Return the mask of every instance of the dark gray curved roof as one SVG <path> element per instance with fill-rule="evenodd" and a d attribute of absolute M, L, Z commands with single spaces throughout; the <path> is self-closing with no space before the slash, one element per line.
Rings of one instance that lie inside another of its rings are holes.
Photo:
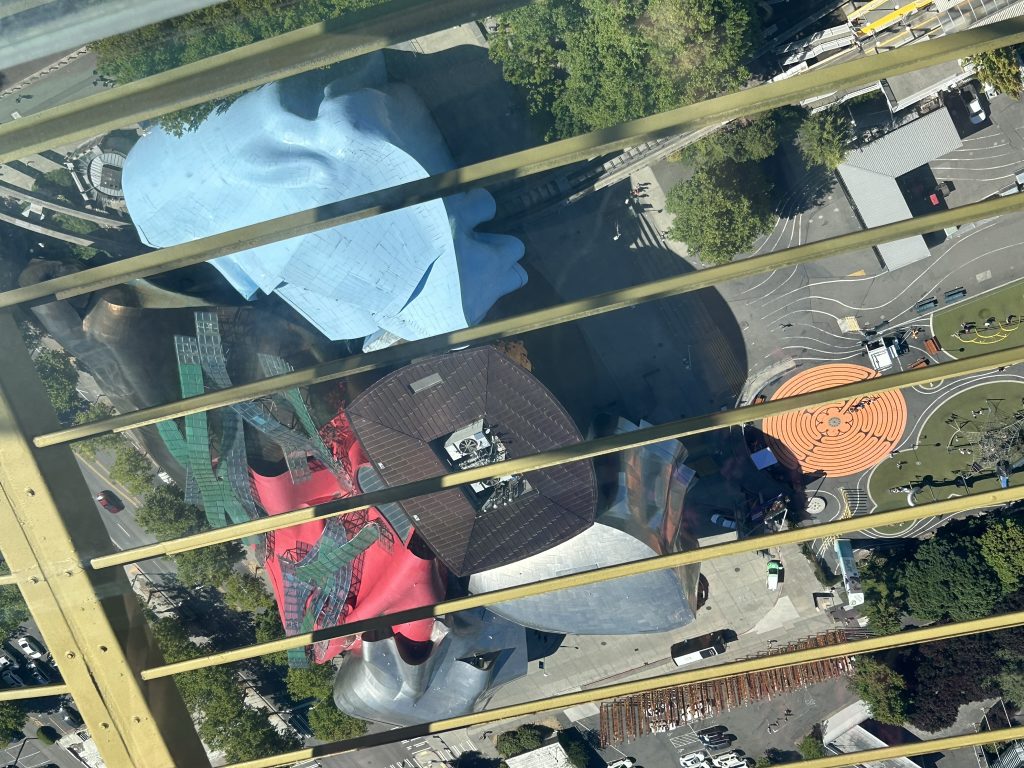
<path fill-rule="evenodd" d="M 489 346 L 427 358 L 385 376 L 357 397 L 346 410 L 358 437 L 388 487 L 450 472 L 435 444 L 480 418 L 504 441 L 510 459 L 580 442 L 582 437 L 566 411 L 537 379 Z M 534 490 L 500 507 L 480 507 L 462 487 L 400 502 L 413 525 L 437 556 L 456 574 L 465 575 L 519 560 L 565 541 L 592 525 L 595 511 L 595 479 L 590 461 L 526 473 L 525 478 Z"/>

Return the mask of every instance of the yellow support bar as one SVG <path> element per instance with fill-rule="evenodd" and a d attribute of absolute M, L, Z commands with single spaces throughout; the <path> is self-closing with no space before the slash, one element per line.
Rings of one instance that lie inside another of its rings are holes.
<path fill-rule="evenodd" d="M 519 474 L 684 437 L 751 422 L 797 410 L 987 371 L 1024 361 L 1024 344 L 1007 349 L 927 367 L 869 379 L 722 412 L 716 412 L 582 442 L 574 445 L 504 461 L 500 465 L 501 474 Z M 176 539 L 138 547 L 91 559 L 91 566 L 98 569 L 127 564 L 138 560 L 177 553 L 283 528 L 314 519 L 332 517 L 378 505 L 494 478 L 495 466 L 482 466 L 437 476 L 268 517 L 231 525 Z"/>
<path fill-rule="evenodd" d="M 770 83 L 563 140 L 556 141 L 367 194 L 104 265 L 0 294 L 0 308 L 47 297 L 68 298 L 262 245 L 304 235 L 471 189 L 582 161 L 645 141 L 757 114 L 831 92 L 866 85 L 881 78 L 901 74 L 984 51 L 1024 42 L 1024 19 L 1016 18 L 825 68 L 811 70 L 796 77 Z M 0 142 L 0 160 L 5 156 Z"/>
<path fill-rule="evenodd" d="M 393 346 L 372 352 L 323 362 L 313 366 L 266 379 L 43 434 L 34 438 L 35 445 L 41 447 L 84 439 L 109 432 L 120 432 L 166 420 L 262 397 L 284 389 L 320 383 L 401 364 L 413 359 L 473 344 L 489 342 L 690 292 L 736 279 L 813 261 L 855 249 L 934 231 L 980 219 L 1021 211 L 1024 207 L 1024 195 L 1002 197 L 810 243 L 743 260 L 591 296 L 520 315 Z"/>
<path fill-rule="evenodd" d="M 427 733 L 437 733 L 541 713 L 662 688 L 696 683 L 830 659 L 869 653 L 963 636 L 1024 626 L 1024 611 L 1011 614 L 931 627 L 833 645 L 761 656 L 695 670 L 679 672 L 558 695 L 447 719 L 293 751 L 279 755 L 236 764 L 233 768 L 272 768 L 304 759 L 342 753 L 387 743 L 393 743 Z M 841 756 L 839 764 L 859 764 L 848 756 Z M 992 733 L 980 734 L 992 741 Z M 932 752 L 933 747 L 920 752 Z M 1014 729 L 1024 733 L 1024 728 Z"/>
<path fill-rule="evenodd" d="M 525 4 L 525 0 L 393 0 L 388 2 L 238 48 L 0 125 L 0 163 L 18 160 L 31 153 L 73 143 L 198 104 L 236 94 L 270 82 L 369 53 L 423 35 L 495 14 Z"/>
<path fill-rule="evenodd" d="M 164 768 L 209 765 L 186 710 L 171 681 L 142 682 L 139 670 L 163 661 L 148 631 L 136 597 L 122 569 L 97 572 L 83 568 L 80 553 L 101 551 L 110 545 L 91 494 L 69 448 L 41 451 L 33 448 L 25 435 L 33 427 L 56 426 L 56 418 L 10 313 L 0 315 L 0 476 L 0 546 L 4 559 L 19 580 L 19 588 L 45 642 L 67 685 L 57 688 L 72 694 L 105 762 L 113 768 Z M 41 687 L 24 689 L 26 697 L 44 691 Z"/>
<path fill-rule="evenodd" d="M 150 679 L 259 657 L 268 654 L 303 647 L 312 643 L 343 637 L 352 637 L 366 632 L 387 630 L 396 625 L 575 587 L 586 586 L 619 578 L 689 565 L 749 552 L 810 541 L 825 536 L 843 536 L 877 526 L 894 525 L 931 517 L 941 517 L 977 509 L 992 508 L 1024 500 L 1024 486 L 951 498 L 916 506 L 793 529 L 769 535 L 747 538 L 703 548 L 614 565 L 474 595 L 457 598 L 430 605 L 234 649 L 142 671 L 143 679 Z"/>
<path fill-rule="evenodd" d="M 796 762 L 779 764 L 774 768 L 844 768 L 871 764 L 898 758 L 941 752 L 993 743 L 1003 743 L 1024 737 L 1024 727 L 1019 726 L 954 736 L 906 743 L 892 747 L 885 747 Z M 293 758 L 281 762 L 283 756 L 231 764 L 223 768 L 272 768 L 288 764 Z M 329 752 L 324 750 L 334 745 L 326 745 L 287 754 L 294 755 L 301 753 L 309 758 L 354 751 L 348 748 L 343 752 Z M 429 731 L 418 726 L 414 733 L 409 729 L 402 729 L 402 734 L 412 738 L 442 731 Z M 380 735 L 385 737 L 398 733 L 393 730 Z M 378 741 L 374 745 L 395 743 L 391 741 Z"/>
<path fill-rule="evenodd" d="M 48 685 L 37 685 L 18 688 L 0 689 L 0 701 L 11 701 L 65 695 L 71 692 L 69 687 L 65 684 L 52 684 Z"/>

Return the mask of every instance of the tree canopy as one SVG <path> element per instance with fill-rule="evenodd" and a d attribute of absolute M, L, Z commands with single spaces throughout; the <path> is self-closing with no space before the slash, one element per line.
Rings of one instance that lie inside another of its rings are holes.
<path fill-rule="evenodd" d="M 904 584 L 911 613 L 916 617 L 927 620 L 951 619 L 955 621 L 962 621 L 989 615 L 1002 593 L 997 576 L 982 557 L 980 540 L 969 536 L 937 536 L 920 545 L 905 571 Z"/>
<path fill-rule="evenodd" d="M 1019 586 L 1024 573 L 1024 528 L 1015 519 L 1007 518 L 1002 520 L 990 521 L 980 539 L 980 551 L 985 561 L 998 577 L 1006 592 L 1014 591 Z"/>
<path fill-rule="evenodd" d="M 829 109 L 815 114 L 808 115 L 800 127 L 798 133 L 798 145 L 809 166 L 820 165 L 834 171 L 845 158 L 846 148 L 851 138 L 850 126 L 847 118 L 839 110 Z"/>
<path fill-rule="evenodd" d="M 1003 48 L 981 53 L 966 58 L 967 63 L 974 65 L 979 79 L 984 83 L 990 84 L 999 92 L 1018 100 L 1024 88 L 1021 72 L 1017 63 L 1015 53 L 1015 47 L 1009 46 Z"/>
<path fill-rule="evenodd" d="M 23 729 L 28 716 L 22 705 L 17 702 L 6 702 L 0 702 L 0 737 L 5 745 L 23 736 Z"/>
<path fill-rule="evenodd" d="M 884 664 L 869 656 L 861 656 L 856 659 L 851 685 L 857 694 L 869 707 L 872 717 L 879 722 L 897 725 L 902 724 L 906 719 L 906 704 L 905 697 L 906 683 L 902 676 Z"/>
<path fill-rule="evenodd" d="M 668 235 L 674 239 L 684 241 L 705 264 L 719 264 L 728 262 L 734 255 L 750 248 L 758 237 L 770 231 L 774 216 L 769 199 L 769 185 L 759 168 L 749 164 L 741 168 L 729 165 L 714 170 L 700 166 L 690 179 L 672 188 L 667 195 L 666 210 L 676 216 Z"/>
<path fill-rule="evenodd" d="M 798 750 L 805 761 L 808 760 L 820 758 L 828 756 L 823 743 L 820 730 L 816 729 L 805 736 L 798 745 Z"/>
<path fill-rule="evenodd" d="M 120 83 L 130 82 L 220 53 L 382 2 L 382 0 L 294 0 L 285 4 L 272 0 L 228 0 L 218 4 L 99 41 L 90 46 L 97 57 L 98 71 Z M 161 118 L 161 125 L 176 134 L 193 129 L 215 110 L 226 108 L 238 96 L 231 96 L 195 106 Z"/>
<path fill-rule="evenodd" d="M 680 155 L 701 166 L 718 165 L 728 162 L 739 163 L 764 160 L 775 154 L 779 144 L 778 133 L 779 127 L 774 113 L 767 113 L 751 120 L 741 119 L 685 148 Z"/>
<path fill-rule="evenodd" d="M 224 750 L 231 762 L 249 760 L 295 748 L 299 742 L 293 737 L 280 735 L 269 721 L 266 713 L 254 710 L 244 704 L 242 687 L 235 673 L 231 668 L 220 666 L 180 674 L 175 680 L 186 706 L 198 717 L 198 732 L 204 742 L 214 749 Z M 173 662 L 195 657 L 201 651 L 189 639 L 181 625 L 174 619 L 161 619 L 151 623 L 154 633 L 167 660 Z"/>
<path fill-rule="evenodd" d="M 174 556 L 173 559 L 178 569 L 178 578 L 181 583 L 191 587 L 222 584 L 233 574 L 235 564 L 245 555 L 238 542 L 228 542 L 180 553 Z"/>
<path fill-rule="evenodd" d="M 505 14 L 490 42 L 490 57 L 501 66 L 506 80 L 525 89 L 532 112 L 548 123 L 550 138 L 562 138 L 670 108 L 744 85 L 750 77 L 744 65 L 752 51 L 754 16 L 750 0 L 541 0 Z"/>
<path fill-rule="evenodd" d="M 70 356 L 65 351 L 42 347 L 33 359 L 34 365 L 58 416 L 63 422 L 72 419 L 84 402 L 77 391 L 79 373 Z"/>
<path fill-rule="evenodd" d="M 231 574 L 224 583 L 223 587 L 225 602 L 234 609 L 254 614 L 267 611 L 272 611 L 276 605 L 274 599 L 267 589 L 266 582 L 262 579 L 249 573 L 236 572 Z"/>
<path fill-rule="evenodd" d="M 310 698 L 327 700 L 332 697 L 334 680 L 336 669 L 330 664 L 312 664 L 304 668 L 288 668 L 286 679 L 287 689 L 291 698 L 297 702 Z"/>
<path fill-rule="evenodd" d="M 136 520 L 141 527 L 161 541 L 193 534 L 203 530 L 206 526 L 205 517 L 200 509 L 185 502 L 183 492 L 176 487 L 164 484 L 151 489 L 135 513 Z"/>
<path fill-rule="evenodd" d="M 504 732 L 498 735 L 496 739 L 496 748 L 500 755 L 507 758 L 512 757 L 537 749 L 542 746 L 545 739 L 551 733 L 551 729 L 537 724 L 528 723 L 520 726 L 516 730 Z"/>
<path fill-rule="evenodd" d="M 310 708 L 307 715 L 310 728 L 316 738 L 326 741 L 334 741 L 358 737 L 364 735 L 367 730 L 367 723 L 338 710 L 329 697 L 320 701 Z"/>
<path fill-rule="evenodd" d="M 110 478 L 121 485 L 130 492 L 142 496 L 153 488 L 153 464 L 125 439 L 118 445 L 115 460 L 110 468 Z"/>
<path fill-rule="evenodd" d="M 103 450 L 116 451 L 124 441 L 124 436 L 114 433 L 109 433 L 74 443 L 72 448 L 80 455 L 87 459 L 94 459 L 98 451 Z M 75 414 L 74 421 L 75 425 L 90 423 L 113 415 L 113 409 L 101 403 L 91 403 L 84 409 Z"/>
<path fill-rule="evenodd" d="M 0 633 L 4 638 L 8 637 L 22 624 L 30 618 L 30 614 L 19 589 L 15 586 L 2 586 L 0 590 Z"/>

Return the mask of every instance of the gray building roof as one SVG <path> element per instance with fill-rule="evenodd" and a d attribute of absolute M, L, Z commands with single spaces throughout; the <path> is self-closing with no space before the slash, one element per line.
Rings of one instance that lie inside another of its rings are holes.
<path fill-rule="evenodd" d="M 934 95 L 947 88 L 966 75 L 956 59 L 881 80 L 882 89 L 887 98 L 891 111 L 895 113 L 912 106 L 923 99 Z"/>
<path fill-rule="evenodd" d="M 850 152 L 837 170 L 866 227 L 870 228 L 911 218 L 912 214 L 897 183 L 896 178 L 962 146 L 962 142 L 947 109 L 943 107 L 907 124 L 860 148 Z M 922 237 L 916 236 L 876 246 L 888 269 L 895 269 L 928 257 L 929 251 Z"/>

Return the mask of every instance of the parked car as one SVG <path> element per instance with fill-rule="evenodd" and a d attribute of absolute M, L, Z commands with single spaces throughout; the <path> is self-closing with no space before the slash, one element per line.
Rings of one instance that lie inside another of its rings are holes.
<path fill-rule="evenodd" d="M 0 674 L 0 680 L 6 687 L 25 687 L 25 682 L 17 672 L 12 669 L 5 669 Z"/>
<path fill-rule="evenodd" d="M 728 744 L 733 740 L 733 737 L 725 732 L 725 727 L 720 731 L 706 734 L 698 733 L 698 737 L 704 745 L 717 744 L 724 742 Z"/>
<path fill-rule="evenodd" d="M 713 751 L 727 749 L 731 746 L 731 740 L 721 735 L 719 738 L 705 742 L 704 745 L 709 751 Z"/>
<path fill-rule="evenodd" d="M 970 122 L 975 125 L 983 123 L 987 116 L 981 105 L 980 98 L 977 90 L 972 83 L 968 83 L 961 92 L 963 100 L 968 109 Z"/>
<path fill-rule="evenodd" d="M 626 757 L 616 761 L 608 765 L 608 768 L 632 768 L 637 765 L 634 759 Z"/>
<path fill-rule="evenodd" d="M 124 509 L 124 504 L 116 494 L 109 490 L 103 490 L 96 495 L 95 500 L 99 505 L 109 512 L 114 513 L 118 513 Z"/>
<path fill-rule="evenodd" d="M 714 524 L 727 529 L 734 530 L 738 527 L 735 519 L 730 517 L 719 514 L 715 514 L 711 516 L 711 522 Z"/>
<path fill-rule="evenodd" d="M 64 722 L 73 728 L 79 728 L 84 724 L 77 710 L 73 707 L 67 704 L 63 704 L 58 711 L 58 714 Z"/>
<path fill-rule="evenodd" d="M 739 766 L 745 766 L 745 759 L 735 751 L 728 752 L 713 756 L 710 759 L 711 763 L 718 768 L 739 768 Z"/>
<path fill-rule="evenodd" d="M 679 765 L 683 768 L 699 768 L 708 758 L 707 752 L 703 751 L 699 751 L 684 755 L 679 758 Z"/>
<path fill-rule="evenodd" d="M 728 730 L 727 726 L 721 725 L 715 725 L 696 731 L 696 734 L 702 741 L 704 738 L 726 733 Z"/>
<path fill-rule="evenodd" d="M 13 657 L 4 650 L 0 650 L 0 670 L 17 667 L 17 663 Z"/>
<path fill-rule="evenodd" d="M 34 682 L 38 684 L 49 684 L 52 680 L 51 673 L 46 664 L 35 661 L 27 663 L 26 667 Z"/>
<path fill-rule="evenodd" d="M 36 660 L 40 659 L 45 655 L 46 651 L 39 642 L 29 635 L 25 635 L 18 638 L 16 642 L 19 649 L 25 657 L 31 660 Z"/>
<path fill-rule="evenodd" d="M 783 563 L 779 560 L 770 560 L 767 564 L 767 579 L 766 586 L 769 591 L 774 591 L 778 589 L 780 577 L 783 570 Z"/>

